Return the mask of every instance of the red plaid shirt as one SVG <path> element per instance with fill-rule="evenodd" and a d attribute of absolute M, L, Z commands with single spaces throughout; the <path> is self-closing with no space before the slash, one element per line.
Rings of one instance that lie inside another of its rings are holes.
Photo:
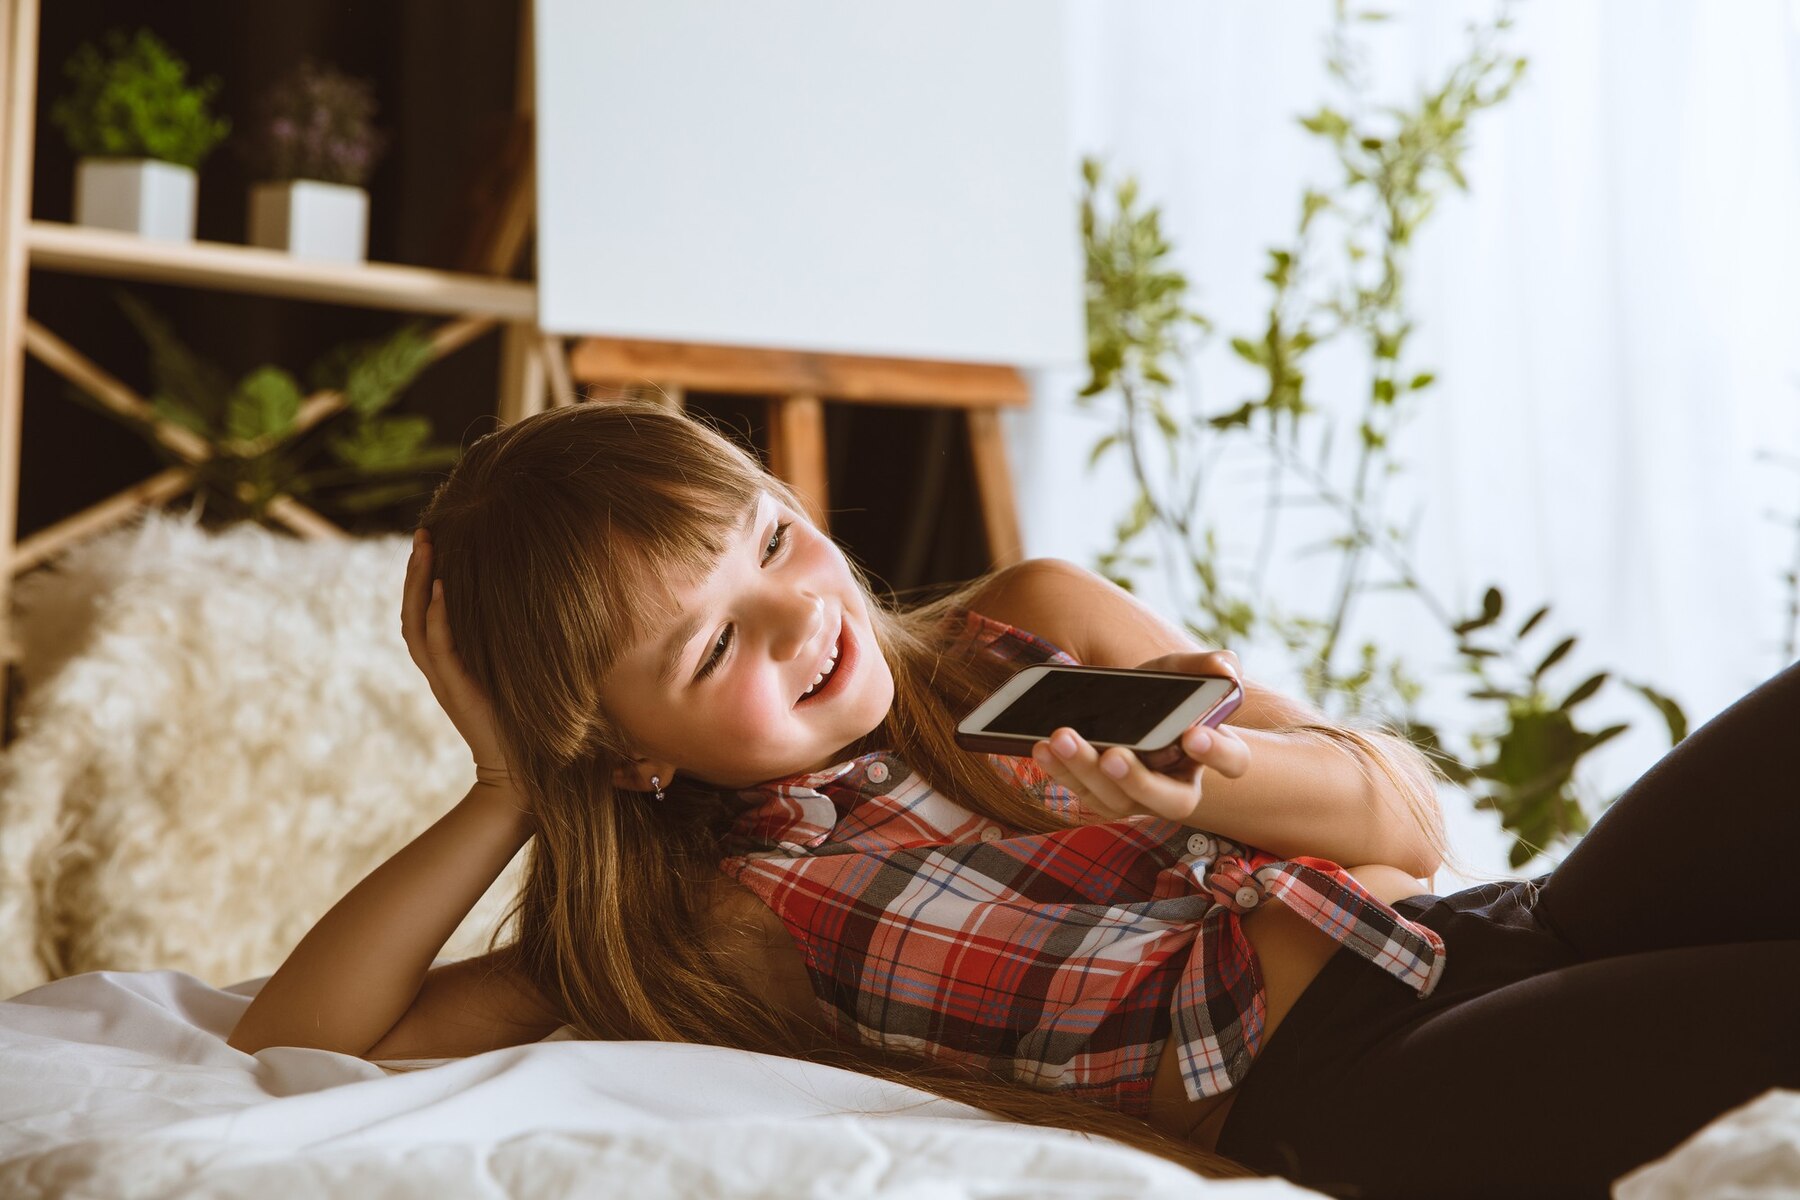
<path fill-rule="evenodd" d="M 1062 1091 L 1144 1116 L 1156 1061 L 1172 1035 L 1186 1094 L 1194 1099 L 1227 1091 L 1244 1077 L 1261 1045 L 1267 997 L 1255 956 L 1241 928 L 1240 914 L 1275 899 L 1424 996 L 1434 989 L 1445 962 L 1440 935 L 1395 913 L 1333 862 L 1309 858 L 1284 859 L 1177 823 L 1145 815 L 1033 835 L 1006 827 L 956 804 L 889 753 L 879 752 L 743 792 L 722 868 L 770 904 L 801 948 L 828 1029 L 841 1038 L 979 1066 L 1024 1085 Z M 984 652 L 1017 662 L 1074 662 L 1071 656 L 1022 631 L 969 612 L 950 652 Z M 994 768 L 1058 812 L 1079 813 L 1076 798 L 1025 758 L 989 756 Z"/>

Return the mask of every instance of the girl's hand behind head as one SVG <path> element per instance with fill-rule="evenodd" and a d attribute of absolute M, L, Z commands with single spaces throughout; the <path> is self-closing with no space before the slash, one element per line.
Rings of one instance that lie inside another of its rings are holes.
<path fill-rule="evenodd" d="M 1250 749 L 1236 731 L 1225 725 L 1214 728 L 1196 724 L 1181 735 L 1184 763 L 1165 772 L 1150 769 L 1129 750 L 1114 746 L 1101 753 L 1071 728 L 1060 729 L 1034 747 L 1033 760 L 1057 782 L 1075 792 L 1084 809 L 1112 818 L 1146 814 L 1182 823 L 1192 819 L 1202 799 L 1202 768 L 1210 768 L 1229 778 L 1240 778 L 1250 766 Z M 1141 664 L 1139 669 L 1228 676 L 1241 681 L 1236 655 L 1228 651 L 1165 655 Z"/>
<path fill-rule="evenodd" d="M 422 528 L 415 531 L 403 590 L 401 628 L 411 659 L 426 677 L 433 694 L 471 750 L 480 783 L 503 786 L 511 782 L 506 762 L 487 698 L 467 672 L 454 646 L 441 581 L 434 581 L 431 568 L 431 546 L 429 532 Z"/>

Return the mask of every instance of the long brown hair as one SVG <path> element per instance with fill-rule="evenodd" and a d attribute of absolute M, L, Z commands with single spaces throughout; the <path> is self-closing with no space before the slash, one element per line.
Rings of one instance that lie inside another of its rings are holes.
<path fill-rule="evenodd" d="M 537 827 L 505 950 L 582 1036 L 598 1039 L 698 1042 L 823 1061 L 904 1083 L 1016 1120 L 1108 1136 L 1216 1177 L 1249 1174 L 1241 1166 L 1117 1111 L 906 1054 L 850 1045 L 821 1048 L 750 991 L 723 960 L 711 935 L 726 810 L 720 799 L 692 782 L 678 783 L 664 804 L 616 789 L 612 779 L 631 749 L 600 701 L 600 687 L 621 654 L 669 618 L 672 598 L 663 581 L 704 577 L 761 491 L 769 489 L 800 510 L 793 494 L 729 441 L 696 421 L 651 403 L 606 402 L 552 409 L 486 435 L 472 445 L 423 513 L 461 657 L 490 700 L 511 773 L 531 806 Z M 942 615 L 971 594 L 967 590 L 903 612 L 869 598 L 877 639 L 895 680 L 894 705 L 869 742 L 889 749 L 958 803 L 1017 829 L 1045 833 L 1071 823 L 954 746 L 952 724 L 1006 673 L 1003 665 L 944 655 Z"/>

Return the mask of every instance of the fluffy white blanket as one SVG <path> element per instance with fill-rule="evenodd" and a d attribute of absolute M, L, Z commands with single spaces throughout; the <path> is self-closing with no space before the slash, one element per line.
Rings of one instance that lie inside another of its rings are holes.
<path fill-rule="evenodd" d="M 20 582 L 14 607 L 25 690 L 18 739 L 0 758 L 0 997 L 70 973 L 100 969 L 182 969 L 219 984 L 268 974 L 337 897 L 459 799 L 474 778 L 468 752 L 410 660 L 399 632 L 399 600 L 408 546 L 399 535 L 334 543 L 298 541 L 246 524 L 212 535 L 182 517 L 157 513 L 136 526 L 90 541 Z M 446 958 L 478 953 L 516 883 L 516 861 L 452 937 Z"/>

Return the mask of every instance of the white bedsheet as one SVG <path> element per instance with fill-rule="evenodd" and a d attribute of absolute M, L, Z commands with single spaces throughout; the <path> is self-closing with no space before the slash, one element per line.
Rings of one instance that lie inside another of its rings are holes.
<path fill-rule="evenodd" d="M 180 972 L 80 974 L 22 994 L 0 1008 L 0 1197 L 64 1196 L 391 1197 L 449 1200 L 465 1197 L 817 1197 L 821 1200 L 1224 1196 L 1232 1200 L 1318 1195 L 1278 1180 L 1208 1181 L 1155 1157 L 1109 1143 L 990 1120 L 971 1109 L 835 1068 L 711 1047 L 550 1040 L 393 1075 L 351 1056 L 287 1047 L 245 1056 L 223 1043 L 255 985 L 220 991 Z"/>
<path fill-rule="evenodd" d="M 244 1056 L 223 1042 L 257 985 L 217 990 L 184 973 L 164 972 L 78 974 L 0 1003 L 0 1197 L 137 1196 L 420 1198 L 601 1196 L 922 1200 L 1198 1197 L 1256 1200 L 1320 1195 L 1279 1180 L 1206 1181 L 1160 1159 L 1110 1143 L 995 1121 L 962 1106 L 833 1068 L 708 1047 L 552 1040 L 394 1074 L 349 1056 L 286 1047 Z M 1715 1122 L 1665 1159 L 1626 1176 L 1614 1189 L 1618 1200 L 1765 1200 L 1800 1196 L 1800 1092 L 1773 1092 Z"/>

